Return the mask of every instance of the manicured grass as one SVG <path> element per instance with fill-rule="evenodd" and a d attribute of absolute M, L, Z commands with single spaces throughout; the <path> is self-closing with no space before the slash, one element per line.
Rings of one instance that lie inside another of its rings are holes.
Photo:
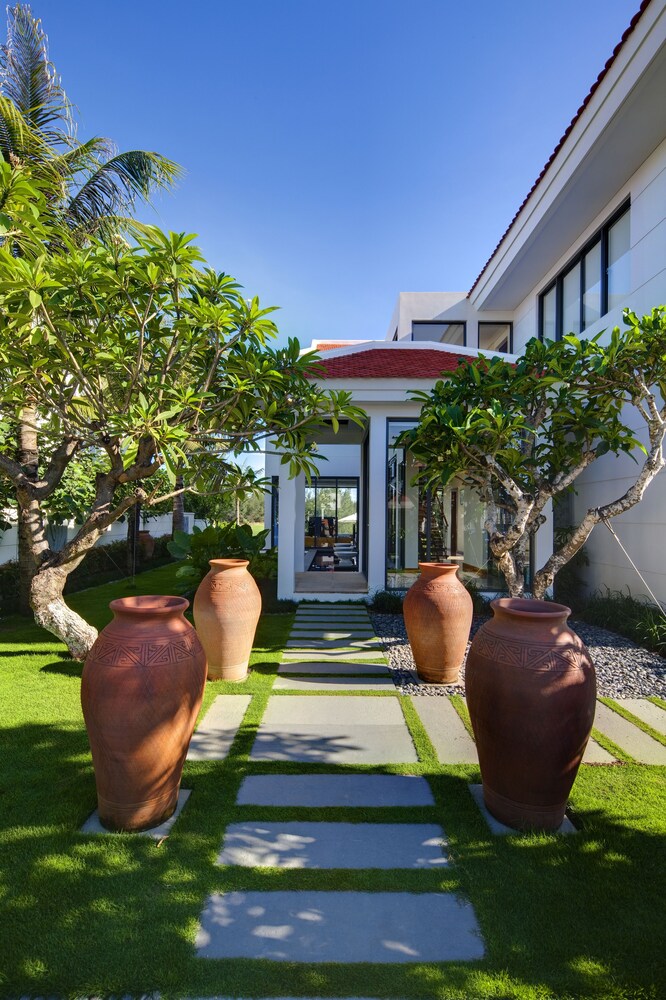
<path fill-rule="evenodd" d="M 628 763 L 582 768 L 571 798 L 571 814 L 580 831 L 576 836 L 520 835 L 509 838 L 492 838 L 471 798 L 467 784 L 480 778 L 475 767 L 440 765 L 409 698 L 399 698 L 420 757 L 420 764 L 354 768 L 247 761 L 265 707 L 292 616 L 264 616 L 253 656 L 253 672 L 246 684 L 208 684 L 205 706 L 220 692 L 243 692 L 254 696 L 227 760 L 186 763 L 183 784 L 194 792 L 168 839 L 161 844 L 128 835 L 93 837 L 76 832 L 95 806 L 94 778 L 79 703 L 80 664 L 73 663 L 59 644 L 31 624 L 17 620 L 0 623 L 2 670 L 0 674 L 0 995 L 108 996 L 159 990 L 165 999 L 180 996 L 351 996 L 549 1000 L 596 998 L 600 1000 L 657 1000 L 666 993 L 663 959 L 663 839 L 666 810 L 666 769 Z M 473 902 L 486 944 L 487 958 L 475 963 L 337 966 L 266 962 L 197 960 L 192 945 L 204 899 L 210 892 L 286 888 L 452 891 Z M 308 820 L 438 822 L 445 828 L 454 864 L 445 871 L 344 871 L 219 868 L 214 865 L 228 822 L 249 820 Z M 238 786 L 246 773 L 288 773 L 327 770 L 425 774 L 433 790 L 436 805 L 419 809 L 318 809 L 238 807 L 235 803 Z M 71 602 L 98 626 L 108 620 L 107 601 L 124 593 L 173 592 L 173 566 L 139 576 L 134 592 L 123 581 L 72 596 Z"/>

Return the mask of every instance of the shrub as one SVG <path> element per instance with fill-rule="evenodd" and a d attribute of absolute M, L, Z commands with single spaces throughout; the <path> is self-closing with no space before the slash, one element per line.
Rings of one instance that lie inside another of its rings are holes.
<path fill-rule="evenodd" d="M 481 593 L 481 590 L 476 580 L 471 579 L 461 581 L 470 595 L 473 606 L 473 613 L 477 615 L 488 615 L 490 612 L 490 600 Z"/>
<path fill-rule="evenodd" d="M 402 614 L 403 608 L 403 595 L 399 592 L 381 590 L 377 590 L 371 596 L 370 608 L 374 613 L 395 614 Z"/>
<path fill-rule="evenodd" d="M 666 616 L 663 609 L 645 600 L 640 600 L 627 593 L 607 589 L 605 593 L 597 592 L 591 596 L 580 613 L 580 617 L 587 622 L 616 632 L 666 657 Z"/>
<path fill-rule="evenodd" d="M 248 569 L 256 579 L 274 579 L 277 575 L 277 549 L 262 551 L 270 529 L 265 529 L 255 534 L 249 525 L 239 525 L 232 523 L 220 525 L 210 525 L 202 530 L 195 526 L 191 535 L 181 531 L 175 531 L 173 540 L 168 543 L 168 550 L 176 559 L 186 559 L 186 565 L 180 568 L 176 574 L 187 590 L 196 589 L 209 570 L 209 560 L 219 558 L 240 558 L 249 560 Z"/>

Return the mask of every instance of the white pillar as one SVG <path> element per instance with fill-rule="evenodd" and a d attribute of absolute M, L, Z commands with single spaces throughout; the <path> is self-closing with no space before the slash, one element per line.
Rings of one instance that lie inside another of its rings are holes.
<path fill-rule="evenodd" d="M 295 494 L 293 512 L 294 510 L 294 568 L 295 572 L 304 572 L 305 520 L 305 478 L 304 474 L 299 474 L 294 481 Z"/>
<path fill-rule="evenodd" d="M 385 590 L 386 552 L 386 442 L 387 424 L 384 416 L 371 415 L 369 433 L 368 489 L 369 519 L 368 544 L 368 591 Z"/>
<path fill-rule="evenodd" d="M 279 528 L 278 551 L 278 599 L 292 599 L 294 590 L 295 555 L 295 522 L 293 514 L 296 501 L 296 480 L 288 478 L 287 471 L 283 468 L 280 473 L 279 484 Z"/>

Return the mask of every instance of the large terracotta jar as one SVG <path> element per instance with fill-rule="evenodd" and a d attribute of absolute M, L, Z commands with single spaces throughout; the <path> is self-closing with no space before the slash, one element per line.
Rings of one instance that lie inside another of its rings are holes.
<path fill-rule="evenodd" d="M 426 682 L 436 684 L 452 684 L 457 683 L 471 628 L 473 608 L 471 597 L 457 576 L 458 565 L 454 563 L 439 563 L 419 562 L 420 576 L 408 591 L 403 604 L 404 621 L 419 677 Z"/>
<path fill-rule="evenodd" d="M 102 824 L 112 830 L 138 831 L 158 825 L 173 813 L 177 805 L 182 769 L 203 697 L 206 675 L 205 653 L 196 632 L 183 615 L 189 604 L 184 598 L 167 596 L 138 596 L 111 601 L 114 618 L 99 635 L 86 660 L 82 676 L 81 701 L 91 747 L 97 787 L 99 815 Z"/>
<path fill-rule="evenodd" d="M 212 680 L 242 681 L 247 678 L 249 659 L 262 606 L 260 591 L 248 570 L 248 559 L 210 559 L 211 569 L 200 585 L 195 595 L 193 609 L 195 626 L 205 649 L 208 663 L 208 678 Z"/>
<path fill-rule="evenodd" d="M 596 695 L 596 679 L 592 660 L 582 641 L 567 625 L 570 608 L 545 601 L 506 598 L 492 601 L 493 619 L 483 625 L 474 638 L 467 660 L 465 674 L 467 702 L 477 744 L 486 806 L 499 821 L 518 829 L 554 830 L 561 826 L 570 792 L 592 728 Z"/>
<path fill-rule="evenodd" d="M 145 560 L 149 560 L 153 558 L 156 543 L 155 540 L 148 529 L 138 531 L 138 545 L 141 553 L 141 557 Z"/>

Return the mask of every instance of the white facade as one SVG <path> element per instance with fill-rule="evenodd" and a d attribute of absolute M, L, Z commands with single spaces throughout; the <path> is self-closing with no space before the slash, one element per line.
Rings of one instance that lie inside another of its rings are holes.
<path fill-rule="evenodd" d="M 585 324 L 585 337 L 620 324 L 624 307 L 641 315 L 666 302 L 666 2 L 653 0 L 641 9 L 490 258 L 469 292 L 402 293 L 396 303 L 382 348 L 397 351 L 448 350 L 460 355 L 476 354 L 481 341 L 510 323 L 509 348 L 518 355 L 529 339 L 540 334 L 540 299 L 555 280 L 561 289 L 567 269 L 599 233 L 610 247 L 610 225 L 617 212 L 627 206 L 628 252 L 621 257 L 623 288 L 601 317 Z M 407 393 L 410 388 L 428 389 L 426 380 L 330 379 L 327 386 L 353 391 L 354 401 L 367 412 L 369 500 L 367 582 L 368 591 L 385 588 L 387 531 L 386 419 L 418 415 Z M 613 522 L 616 531 L 657 597 L 666 603 L 666 476 L 659 476 L 640 505 Z M 279 591 L 282 597 L 294 597 L 294 574 L 303 569 L 304 482 L 288 482 L 281 471 Z M 591 564 L 586 574 L 589 588 L 629 589 L 636 595 L 646 590 L 609 531 L 598 525 L 587 544 Z M 635 477 L 636 465 L 630 458 L 607 456 L 595 462 L 580 480 L 574 506 L 574 517 L 621 494 Z M 536 564 L 540 566 L 552 547 L 552 524 L 548 524 L 538 532 Z M 367 351 L 372 346 L 365 343 L 324 353 L 325 359 Z M 605 301 L 603 267 L 599 295 L 600 312 Z M 269 463 L 267 473 L 279 471 Z"/>

